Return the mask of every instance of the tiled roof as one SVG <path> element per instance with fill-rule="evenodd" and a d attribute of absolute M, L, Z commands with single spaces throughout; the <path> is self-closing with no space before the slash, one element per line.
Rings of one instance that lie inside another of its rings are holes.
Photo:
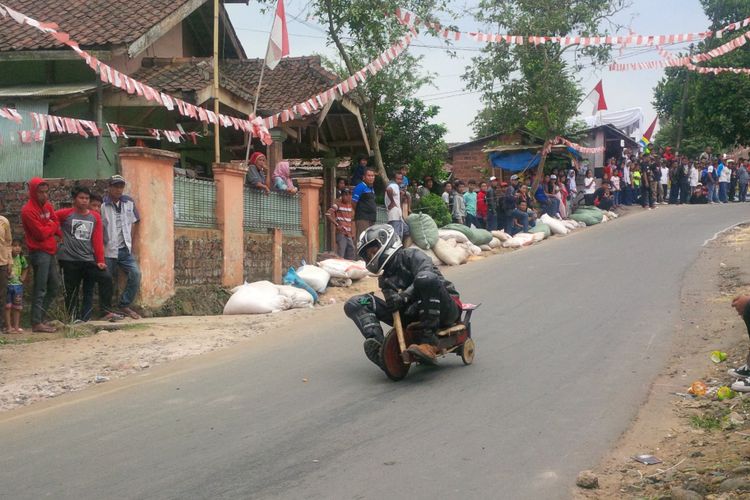
<path fill-rule="evenodd" d="M 188 0 L 2 0 L 6 5 L 41 22 L 55 22 L 84 48 L 103 47 L 132 43 L 161 21 L 189 2 Z M 64 47 L 52 38 L 27 25 L 20 25 L 8 17 L 4 18 L 0 17 L 0 51 L 54 49 Z"/>
<path fill-rule="evenodd" d="M 336 84 L 338 80 L 337 76 L 324 69 L 318 56 L 284 58 L 273 71 L 266 69 L 263 80 L 258 107 L 265 114 L 280 111 L 312 97 Z M 155 59 L 153 67 L 144 67 L 131 76 L 136 79 L 146 83 L 166 93 L 201 91 L 211 84 L 213 76 L 213 69 L 210 59 L 179 60 L 174 62 Z M 220 83 L 221 87 L 253 104 L 263 59 L 237 60 L 236 59 L 220 61 Z"/>

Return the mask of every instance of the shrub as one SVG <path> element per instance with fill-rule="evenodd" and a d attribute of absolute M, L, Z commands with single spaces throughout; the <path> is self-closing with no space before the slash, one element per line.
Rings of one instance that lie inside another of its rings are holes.
<path fill-rule="evenodd" d="M 433 218 L 438 227 L 442 227 L 452 222 L 451 215 L 446 205 L 443 201 L 441 197 L 435 194 L 430 194 L 419 199 L 419 203 L 414 207 L 414 211 L 424 213 Z"/>

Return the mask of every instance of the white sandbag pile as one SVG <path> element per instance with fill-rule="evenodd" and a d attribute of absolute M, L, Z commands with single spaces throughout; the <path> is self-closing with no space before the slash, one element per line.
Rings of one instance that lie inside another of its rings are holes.
<path fill-rule="evenodd" d="M 433 265 L 438 266 L 442 265 L 443 263 L 435 254 L 433 250 L 428 250 L 422 249 L 416 245 L 413 245 L 409 248 L 414 248 L 419 250 L 427 255 L 431 260 L 433 264 Z"/>
<path fill-rule="evenodd" d="M 551 231 L 553 235 L 565 235 L 569 233 L 569 230 L 566 226 L 562 221 L 552 217 L 547 214 L 543 214 L 540 218 L 540 222 L 549 226 Z"/>
<path fill-rule="evenodd" d="M 279 294 L 290 300 L 290 308 L 312 308 L 314 305 L 313 297 L 306 290 L 288 285 L 273 285 L 279 290 Z"/>
<path fill-rule="evenodd" d="M 500 231 L 493 231 L 490 233 L 494 236 L 493 237 L 498 239 L 502 242 L 500 243 L 507 241 L 511 239 L 511 236 L 508 234 L 503 230 L 498 230 Z"/>
<path fill-rule="evenodd" d="M 331 276 L 329 272 L 315 265 L 304 265 L 296 270 L 297 275 L 309 286 L 319 293 L 323 293 L 326 289 Z"/>
<path fill-rule="evenodd" d="M 446 240 L 439 238 L 433 249 L 434 254 L 439 258 L 441 262 L 447 265 L 452 266 L 460 265 L 466 263 L 470 254 L 467 248 L 462 245 L 458 245 L 454 239 L 450 239 Z"/>
<path fill-rule="evenodd" d="M 518 248 L 530 245 L 535 242 L 535 238 L 534 234 L 528 233 L 519 233 L 503 243 L 502 246 L 505 248 Z M 543 239 L 543 233 L 535 233 L 538 234 L 542 234 Z"/>
<path fill-rule="evenodd" d="M 278 312 L 291 308 L 292 300 L 285 296 L 280 294 L 276 286 L 271 283 L 271 287 L 266 286 L 262 282 L 258 282 L 262 284 L 254 287 L 255 283 L 246 284 L 239 287 L 235 293 L 231 296 L 225 305 L 223 312 L 224 315 L 246 314 L 261 314 Z"/>
<path fill-rule="evenodd" d="M 445 229 L 439 229 L 438 234 L 439 238 L 444 240 L 453 239 L 459 243 L 465 243 L 469 241 L 468 237 L 464 234 L 460 232 L 455 230 Z"/>
<path fill-rule="evenodd" d="M 364 261 L 352 261 L 344 259 L 327 259 L 318 263 L 317 266 L 328 272 L 331 278 L 338 278 L 349 279 L 356 281 L 361 279 L 369 275 Z"/>
<path fill-rule="evenodd" d="M 490 249 L 494 249 L 501 248 L 502 246 L 502 241 L 496 237 L 493 237 L 493 238 L 489 244 Z"/>

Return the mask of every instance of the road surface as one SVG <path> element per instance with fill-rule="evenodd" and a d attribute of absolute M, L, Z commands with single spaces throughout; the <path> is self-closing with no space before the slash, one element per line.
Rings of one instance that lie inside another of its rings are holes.
<path fill-rule="evenodd" d="M 363 357 L 360 339 L 337 305 L 321 311 L 313 324 L 290 324 L 288 329 L 261 336 L 228 350 L 178 362 L 0 417 L 0 497 L 12 499 L 193 499 L 278 498 L 282 499 L 487 498 L 531 499 L 567 498 L 579 470 L 594 466 L 626 428 L 667 356 L 678 306 L 681 277 L 708 238 L 728 226 L 750 219 L 748 205 L 669 207 L 634 215 L 520 251 L 448 271 L 466 301 L 483 303 L 474 320 L 477 354 L 474 366 L 466 367 L 453 355 L 438 368 L 415 368 L 403 382 L 393 383 Z"/>

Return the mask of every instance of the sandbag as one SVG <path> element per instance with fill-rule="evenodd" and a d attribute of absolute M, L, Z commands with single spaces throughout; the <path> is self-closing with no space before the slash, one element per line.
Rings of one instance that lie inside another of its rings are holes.
<path fill-rule="evenodd" d="M 492 249 L 493 248 L 488 245 L 481 245 L 479 248 L 483 251 L 491 251 Z"/>
<path fill-rule="evenodd" d="M 314 303 L 312 295 L 305 290 L 288 285 L 278 285 L 277 287 L 279 294 L 289 299 L 290 303 L 290 308 L 312 308 Z"/>
<path fill-rule="evenodd" d="M 611 211 L 605 211 L 605 215 L 611 219 L 609 220 L 617 218 L 618 216 L 617 214 Z"/>
<path fill-rule="evenodd" d="M 543 214 L 540 219 L 541 223 L 548 225 L 552 233 L 556 235 L 566 235 L 569 231 L 567 227 L 559 220 L 550 216 L 547 214 Z"/>
<path fill-rule="evenodd" d="M 315 290 L 311 287 L 301 278 L 297 274 L 293 267 L 290 267 L 283 279 L 283 283 L 303 290 L 307 293 L 313 298 L 313 303 L 318 302 L 318 296 Z"/>
<path fill-rule="evenodd" d="M 573 230 L 578 228 L 579 226 L 577 222 L 569 220 L 568 221 L 567 219 L 562 221 L 565 226 L 570 230 Z"/>
<path fill-rule="evenodd" d="M 482 250 L 481 249 L 481 248 L 469 242 L 461 244 L 458 244 L 457 247 L 464 247 L 467 251 L 469 255 L 476 255 L 474 256 L 481 255 Z"/>
<path fill-rule="evenodd" d="M 455 230 L 445 229 L 438 229 L 438 237 L 445 240 L 449 239 L 453 239 L 460 243 L 469 241 L 468 237 L 463 233 Z"/>
<path fill-rule="evenodd" d="M 488 244 L 491 240 L 493 235 L 490 232 L 483 229 L 469 228 L 463 225 L 454 223 L 445 226 L 443 229 L 460 231 L 469 239 L 469 241 L 475 245 L 479 245 Z"/>
<path fill-rule="evenodd" d="M 350 287 L 352 284 L 352 280 L 349 278 L 334 278 L 332 277 L 329 281 L 328 285 L 332 287 Z"/>
<path fill-rule="evenodd" d="M 500 231 L 492 231 L 491 234 L 502 242 L 509 240 L 512 237 L 503 230 L 498 230 Z"/>
<path fill-rule="evenodd" d="M 318 267 L 328 272 L 331 278 L 340 278 L 356 280 L 362 279 L 369 274 L 366 268 L 364 261 L 352 261 L 344 259 L 327 259 L 318 263 Z"/>
<path fill-rule="evenodd" d="M 529 233 L 517 233 L 514 237 L 507 241 L 503 243 L 503 247 L 510 248 L 517 248 L 530 245 L 534 242 L 534 235 Z"/>
<path fill-rule="evenodd" d="M 541 223 L 537 223 L 535 226 L 529 229 L 529 233 L 534 234 L 542 234 L 543 238 L 549 238 L 552 233 L 550 227 L 546 224 Z"/>
<path fill-rule="evenodd" d="M 306 283 L 317 292 L 321 293 L 324 292 L 330 279 L 330 274 L 325 270 L 319 267 L 312 265 L 304 265 L 296 270 L 296 274 Z"/>
<path fill-rule="evenodd" d="M 438 266 L 442 265 L 443 264 L 441 260 L 437 257 L 433 251 L 434 250 L 426 250 L 422 249 L 415 245 L 414 245 L 410 248 L 415 248 L 426 254 L 432 261 L 433 265 Z"/>
<path fill-rule="evenodd" d="M 545 238 L 545 234 L 540 232 L 538 233 L 532 233 L 534 238 L 533 242 L 535 243 L 543 241 Z"/>
<path fill-rule="evenodd" d="M 451 266 L 461 265 L 467 261 L 468 257 L 468 253 L 466 249 L 460 246 L 452 247 L 444 240 L 440 239 L 432 250 L 439 259 L 445 264 Z"/>
<path fill-rule="evenodd" d="M 601 218 L 597 218 L 595 214 L 590 212 L 577 212 L 571 215 L 570 214 L 570 219 L 579 222 L 583 223 L 587 226 L 590 226 L 598 224 L 601 222 Z"/>
<path fill-rule="evenodd" d="M 226 315 L 249 314 L 262 314 L 282 311 L 290 308 L 291 303 L 290 299 L 285 296 L 281 295 L 276 287 L 272 289 L 259 287 L 254 287 L 250 284 L 241 286 L 238 291 L 231 296 L 224 307 L 223 314 Z"/>
<path fill-rule="evenodd" d="M 489 244 L 489 247 L 492 249 L 500 248 L 502 245 L 502 241 L 499 239 L 495 237 L 493 237 L 493 238 Z"/>
<path fill-rule="evenodd" d="M 451 247 L 454 248 L 457 246 L 458 242 L 454 239 L 450 238 L 452 239 L 443 240 Z M 465 242 L 468 243 L 468 240 Z"/>
<path fill-rule="evenodd" d="M 413 213 L 407 217 L 407 222 L 413 243 L 423 249 L 432 249 L 438 239 L 438 229 L 436 223 L 429 215 L 420 213 Z"/>

